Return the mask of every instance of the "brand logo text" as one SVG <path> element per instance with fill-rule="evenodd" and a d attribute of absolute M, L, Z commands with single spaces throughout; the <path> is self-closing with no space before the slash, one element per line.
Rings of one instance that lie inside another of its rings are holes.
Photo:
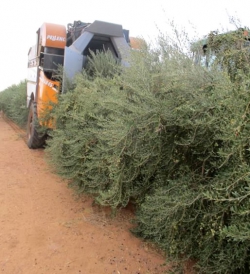
<path fill-rule="evenodd" d="M 47 35 L 47 40 L 55 41 L 59 41 L 62 42 L 66 41 L 66 38 L 64 37 L 53 35 Z"/>

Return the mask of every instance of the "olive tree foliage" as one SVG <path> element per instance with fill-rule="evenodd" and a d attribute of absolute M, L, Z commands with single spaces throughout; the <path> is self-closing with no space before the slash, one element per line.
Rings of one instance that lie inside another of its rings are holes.
<path fill-rule="evenodd" d="M 0 110 L 4 112 L 5 115 L 19 125 L 19 126 L 23 127 L 27 124 L 28 109 L 26 106 L 26 81 L 22 81 L 17 85 L 13 85 L 6 89 L 1 92 L 0 93 Z"/>
<path fill-rule="evenodd" d="M 56 128 L 52 133 L 53 137 L 49 143 L 48 151 L 53 162 L 57 167 L 60 174 L 78 184 L 81 190 L 95 194 L 98 202 L 104 205 L 119 206 L 126 206 L 129 200 L 143 200 L 144 194 L 152 189 L 154 184 L 159 185 L 155 178 L 160 170 L 159 165 L 165 166 L 166 158 L 170 154 L 171 148 L 164 145 L 166 141 L 164 136 L 165 110 L 169 113 L 170 118 L 174 120 L 172 109 L 182 104 L 187 99 L 181 89 L 185 89 L 185 83 L 190 88 L 200 82 L 210 84 L 210 78 L 203 81 L 199 78 L 191 79 L 193 71 L 201 72 L 192 63 L 190 59 L 177 53 L 185 65 L 180 72 L 178 68 L 178 57 L 167 56 L 166 52 L 153 51 L 146 48 L 140 51 L 131 53 L 130 68 L 123 68 L 110 59 L 110 53 L 93 55 L 91 68 L 92 72 L 89 77 L 88 71 L 78 75 L 75 88 L 60 97 L 58 105 L 54 110 L 56 119 Z M 110 68 L 110 72 L 104 74 L 102 70 L 96 69 L 95 64 L 100 64 L 100 59 L 104 59 Z M 179 88 L 180 100 L 175 100 L 175 91 Z M 178 78 L 180 73 L 184 76 L 181 82 Z M 172 60 L 172 63 L 163 61 L 162 58 Z M 184 74 L 188 73 L 190 77 Z M 205 73 L 202 77 L 206 77 Z M 167 98 L 171 98 L 170 102 Z"/>
<path fill-rule="evenodd" d="M 55 127 L 48 142 L 47 152 L 51 163 L 60 174 L 78 188 L 78 192 L 91 193 L 99 204 L 113 208 L 124 207 L 130 202 L 135 203 L 137 208 L 135 234 L 156 243 L 172 258 L 194 258 L 199 273 L 249 273 L 249 205 L 250 188 L 249 175 L 249 108 L 250 104 L 248 64 L 234 69 L 234 73 L 240 81 L 235 81 L 227 66 L 217 66 L 207 69 L 194 63 L 188 51 L 181 46 L 181 35 L 176 43 L 167 36 L 160 36 L 158 42 L 158 47 L 152 48 L 147 45 L 138 51 L 131 51 L 130 66 L 124 68 L 111 57 L 111 52 L 92 54 L 88 69 L 77 76 L 75 86 L 59 97 L 59 102 L 53 109 Z M 227 54 L 235 54 L 229 47 Z"/>
<path fill-rule="evenodd" d="M 230 33 L 224 41 L 222 36 L 214 37 L 209 43 L 218 54 L 214 64 L 204 74 L 211 79 L 210 86 L 198 83 L 190 89 L 187 84 L 181 95 L 186 94 L 188 99 L 180 106 L 174 108 L 172 113 L 176 118 L 173 122 L 176 128 L 167 146 L 173 146 L 170 163 L 174 166 L 169 173 L 170 164 L 165 169 L 167 176 L 161 185 L 146 196 L 137 213 L 137 224 L 136 233 L 159 244 L 169 255 L 187 257 L 197 259 L 196 267 L 199 273 L 249 273 L 249 250 L 250 246 L 249 229 L 249 160 L 249 108 L 250 104 L 249 89 L 249 51 L 244 47 L 235 47 L 236 37 Z M 219 46 L 215 47 L 215 41 L 223 40 L 223 47 Z M 167 114 L 165 129 L 167 130 L 170 120 Z M 178 92 L 175 92 L 175 100 L 179 100 Z M 227 40 L 235 42 L 228 47 Z M 199 77 L 199 73 L 193 75 Z"/>

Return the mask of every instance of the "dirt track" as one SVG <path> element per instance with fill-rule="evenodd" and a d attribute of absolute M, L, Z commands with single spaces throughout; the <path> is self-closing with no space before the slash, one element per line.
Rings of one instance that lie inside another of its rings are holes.
<path fill-rule="evenodd" d="M 166 261 L 151 248 L 135 237 L 129 232 L 130 222 L 132 215 L 129 211 L 123 210 L 114 221 L 105 211 L 92 206 L 92 199 L 86 198 L 76 199 L 72 190 L 67 188 L 67 184 L 50 172 L 48 166 L 44 160 L 44 154 L 42 150 L 29 150 L 22 138 L 24 133 L 18 129 L 12 127 L 0 117 L 0 272 L 11 274 L 48 274 L 52 273 L 111 274 L 159 274 L 164 272 L 162 264 Z"/>

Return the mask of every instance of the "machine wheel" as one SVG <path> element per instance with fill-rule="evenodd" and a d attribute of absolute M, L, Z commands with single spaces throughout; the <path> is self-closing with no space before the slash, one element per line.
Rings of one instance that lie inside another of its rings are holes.
<path fill-rule="evenodd" d="M 27 128 L 27 144 L 29 148 L 34 149 L 44 146 L 46 138 L 46 134 L 42 134 L 38 133 L 37 129 L 39 125 L 38 126 L 37 111 L 37 106 L 35 102 L 33 100 L 30 105 L 29 113 L 28 117 Z"/>

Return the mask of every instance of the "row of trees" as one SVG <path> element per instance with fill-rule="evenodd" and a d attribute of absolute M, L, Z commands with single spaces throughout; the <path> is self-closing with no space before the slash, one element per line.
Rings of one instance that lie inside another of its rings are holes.
<path fill-rule="evenodd" d="M 27 122 L 28 108 L 27 110 L 26 103 L 26 81 L 22 81 L 17 85 L 13 85 L 10 87 L 1 92 L 0 93 L 0 110 L 2 110 L 5 114 L 8 117 L 21 127 L 25 127 Z"/>

